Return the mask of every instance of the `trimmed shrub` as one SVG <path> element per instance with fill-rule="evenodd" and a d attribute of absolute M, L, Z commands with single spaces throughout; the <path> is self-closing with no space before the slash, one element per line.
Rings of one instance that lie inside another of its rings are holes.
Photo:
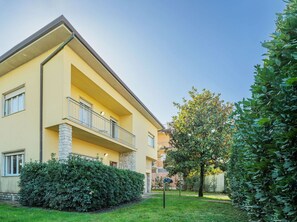
<path fill-rule="evenodd" d="M 123 170 L 105 165 L 98 161 L 92 161 L 83 159 L 79 157 L 70 157 L 68 160 L 63 162 L 53 159 L 45 163 L 41 163 L 33 162 L 25 164 L 20 175 L 20 203 L 25 206 L 41 207 L 67 211 L 78 211 L 82 212 L 91 211 L 102 209 L 139 199 L 143 191 L 144 183 L 144 175 L 139 173 L 128 170 Z"/>
<path fill-rule="evenodd" d="M 288 0 L 286 10 L 278 16 L 276 32 L 272 36 L 272 40 L 262 43 L 267 50 L 266 57 L 262 66 L 256 66 L 255 82 L 252 86 L 252 98 L 241 102 L 236 105 L 236 109 L 234 114 L 236 131 L 234 135 L 234 143 L 231 158 L 229 164 L 229 179 L 231 190 L 231 197 L 234 204 L 247 211 L 251 221 L 297 221 L 297 124 L 297 5 L 297 0 Z"/>

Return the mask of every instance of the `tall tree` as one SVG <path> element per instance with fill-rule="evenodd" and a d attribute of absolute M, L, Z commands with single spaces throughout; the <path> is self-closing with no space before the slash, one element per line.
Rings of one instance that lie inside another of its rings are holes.
<path fill-rule="evenodd" d="M 252 221 L 297 221 L 297 124 L 297 0 L 288 0 L 286 9 L 283 13 L 278 15 L 278 19 L 276 24 L 277 28 L 270 41 L 264 42 L 263 45 L 267 50 L 266 56 L 263 61 L 263 65 L 256 66 L 255 81 L 252 87 L 252 98 L 243 101 L 237 104 L 235 114 L 235 124 L 236 130 L 230 163 L 230 173 L 231 196 L 233 203 L 247 211 Z"/>
<path fill-rule="evenodd" d="M 228 156 L 232 130 L 228 121 L 228 118 L 232 111 L 232 105 L 221 100 L 220 99 L 220 94 L 217 95 L 207 90 L 203 90 L 201 94 L 193 87 L 190 92 L 189 90 L 190 100 L 183 99 L 183 104 L 174 103 L 178 110 L 178 115 L 173 117 L 173 120 L 171 124 L 172 129 L 170 134 L 171 138 L 170 143 L 175 148 L 167 152 L 166 166 L 170 174 L 183 173 L 185 177 L 192 171 L 196 170 L 200 171 L 199 197 L 203 197 L 203 185 L 205 170 L 206 167 L 211 164 L 218 166 L 224 164 Z"/>

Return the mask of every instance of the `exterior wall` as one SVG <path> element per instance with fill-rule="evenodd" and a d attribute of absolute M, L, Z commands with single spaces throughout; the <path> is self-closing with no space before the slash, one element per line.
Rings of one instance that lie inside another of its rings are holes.
<path fill-rule="evenodd" d="M 1 77 L 0 78 L 0 97 L 1 95 L 0 110 L 1 115 L 0 122 L 0 133 L 1 137 L 0 144 L 0 192 L 7 192 L 16 193 L 19 189 L 17 185 L 18 183 L 19 177 L 15 176 L 4 176 L 3 162 L 4 162 L 3 154 L 9 152 L 24 150 L 25 157 L 25 162 L 39 160 L 39 85 L 39 71 L 40 67 L 39 65 L 49 52 L 48 52 L 34 59 Z M 3 94 L 24 84 L 25 88 L 25 110 L 5 117 L 3 115 L 4 104 L 3 99 Z"/>
<path fill-rule="evenodd" d="M 67 124 L 60 124 L 59 127 L 59 159 L 62 160 L 67 160 L 67 159 L 72 152 L 72 126 L 71 126 Z"/>
<path fill-rule="evenodd" d="M 92 97 L 75 86 L 73 85 L 71 85 L 71 98 L 75 99 L 76 101 L 80 101 L 80 99 L 82 99 L 92 104 L 92 108 L 95 112 L 100 113 L 102 110 L 104 113 L 104 117 L 108 119 L 110 119 L 110 117 L 112 117 L 118 121 L 119 121 L 119 125 L 121 126 L 120 119 L 119 115 L 116 114 L 97 101 Z"/>
<path fill-rule="evenodd" d="M 170 137 L 170 136 L 164 132 L 160 131 L 158 133 L 158 149 L 157 154 L 158 152 L 158 158 L 155 164 L 155 168 L 156 167 L 160 169 L 164 169 L 164 165 L 163 160 L 166 159 L 166 155 L 165 148 L 170 148 L 170 143 L 169 145 Z"/>
<path fill-rule="evenodd" d="M 121 153 L 119 159 L 120 163 L 119 161 L 119 168 L 122 169 L 127 169 L 135 171 L 136 169 L 136 152 L 132 151 L 133 152 L 129 152 Z"/>
<path fill-rule="evenodd" d="M 170 136 L 166 133 L 162 131 L 159 131 L 158 134 L 158 152 L 157 150 L 158 158 L 156 162 L 155 160 L 153 172 L 152 174 L 153 188 L 157 189 L 163 186 L 163 183 L 159 181 L 161 181 L 166 177 L 168 177 L 168 173 L 164 167 L 164 160 L 166 159 L 166 155 L 165 148 L 169 148 L 171 147 L 169 143 L 170 140 Z M 178 176 L 176 175 L 174 176 L 173 176 L 170 178 L 174 181 L 170 185 L 171 188 L 175 189 L 178 181 Z"/>
<path fill-rule="evenodd" d="M 170 137 L 169 135 L 165 133 L 160 131 L 159 133 L 158 131 L 158 147 L 160 148 L 164 147 L 168 147 L 170 146 L 169 141 L 170 141 Z"/>
<path fill-rule="evenodd" d="M 44 67 L 44 84 L 43 88 L 44 97 L 43 95 L 44 117 L 44 127 L 46 128 L 50 126 L 57 125 L 61 123 L 64 116 L 64 111 L 68 108 L 64 106 L 65 101 L 67 96 L 70 96 L 70 74 L 65 66 L 64 60 L 65 54 L 61 51 L 47 63 Z"/>
<path fill-rule="evenodd" d="M 153 148 L 149 147 L 147 140 L 148 132 L 152 133 L 155 137 L 155 145 L 157 138 L 157 128 L 151 123 L 118 92 L 97 73 L 92 69 L 76 54 L 68 47 L 65 47 L 64 51 L 65 55 L 65 60 L 64 64 L 68 67 L 67 70 L 71 71 L 71 66 L 73 65 L 83 73 L 88 79 L 97 84 L 100 88 L 106 92 L 128 111 L 132 115 L 126 116 L 120 116 L 113 113 L 110 110 L 106 109 L 104 105 L 97 103 L 93 100 L 92 95 L 83 95 L 89 99 L 91 103 L 93 102 L 98 109 L 98 111 L 102 111 L 106 112 L 106 117 L 110 114 L 115 116 L 119 121 L 121 126 L 128 126 L 127 130 L 130 130 L 137 137 L 135 142 L 137 151 L 136 154 L 136 171 L 145 174 L 146 172 L 146 157 L 153 159 L 157 159 L 156 146 Z M 72 86 L 71 96 L 77 97 L 81 91 L 76 86 Z M 107 70 L 102 70 L 103 72 Z"/>
<path fill-rule="evenodd" d="M 84 141 L 76 138 L 73 138 L 72 145 L 72 152 L 78 154 L 88 156 L 95 158 L 97 158 L 98 157 L 104 164 L 109 165 L 110 161 L 117 162 L 119 167 L 119 153 L 117 152 L 103 147 L 90 143 Z M 107 155 L 109 156 L 104 156 L 105 153 L 109 154 Z"/>
<path fill-rule="evenodd" d="M 151 162 L 157 159 L 157 128 L 148 120 L 118 92 L 114 88 L 92 69 L 77 55 L 67 46 L 44 66 L 44 110 L 43 161 L 49 160 L 52 153 L 59 154 L 59 133 L 58 129 L 60 124 L 68 123 L 66 118 L 68 110 L 67 101 L 66 97 L 73 97 L 77 100 L 81 97 L 92 103 L 96 112 L 105 111 L 105 118 L 114 117 L 119 121 L 119 125 L 131 132 L 136 136 L 135 144 L 136 148 L 135 159 L 135 171 L 145 174 L 151 173 Z M 0 78 L 0 91 L 1 95 L 15 88 L 25 84 L 25 111 L 19 112 L 6 117 L 0 118 L 0 133 L 1 137 L 0 146 L 0 170 L 1 174 L 0 179 L 0 192 L 17 193 L 19 189 L 17 185 L 18 177 L 3 177 L 3 153 L 24 150 L 25 154 L 25 162 L 34 161 L 39 160 L 39 84 L 40 63 L 55 49 L 52 49 Z M 73 65 L 83 72 L 88 79 L 96 84 L 118 103 L 114 104 L 124 108 L 123 116 L 113 110 L 107 108 L 109 101 L 104 104 L 98 102 L 95 98 L 96 91 L 93 95 L 83 91 L 76 86 L 72 84 L 71 68 Z M 117 162 L 119 167 L 120 157 L 120 153 L 116 151 L 75 138 L 72 138 L 72 152 L 83 155 L 102 158 L 103 163 L 109 165 L 110 161 Z M 148 134 L 149 132 L 155 136 L 155 148 L 148 146 Z M 1 115 L 3 110 L 3 95 L 0 104 Z M 108 153 L 108 157 L 104 157 L 104 153 Z M 103 73 L 108 71 L 102 68 Z"/>
<path fill-rule="evenodd" d="M 45 129 L 44 132 L 44 148 L 43 153 L 44 161 L 46 161 L 50 159 L 53 154 L 55 158 L 58 158 L 59 156 L 59 133 L 58 131 L 48 130 L 50 129 Z"/>
<path fill-rule="evenodd" d="M 19 195 L 18 193 L 14 193 L 0 192 L 0 200 L 11 201 L 19 201 L 20 196 Z"/>
<path fill-rule="evenodd" d="M 151 192 L 152 186 L 152 160 L 147 158 L 146 161 L 146 167 L 145 182 L 145 191 L 147 192 Z"/>

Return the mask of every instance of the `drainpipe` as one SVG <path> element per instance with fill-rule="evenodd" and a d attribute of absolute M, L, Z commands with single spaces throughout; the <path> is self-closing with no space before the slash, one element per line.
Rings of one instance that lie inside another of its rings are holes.
<path fill-rule="evenodd" d="M 73 32 L 72 35 L 66 40 L 52 53 L 40 64 L 40 151 L 40 162 L 44 161 L 43 160 L 43 71 L 44 65 L 48 62 L 64 48 L 75 36 Z"/>

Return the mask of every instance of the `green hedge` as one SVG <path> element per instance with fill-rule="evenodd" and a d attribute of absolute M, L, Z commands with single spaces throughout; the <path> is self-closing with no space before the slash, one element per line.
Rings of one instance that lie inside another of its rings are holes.
<path fill-rule="evenodd" d="M 66 162 L 60 162 L 53 159 L 45 163 L 40 163 L 36 162 L 26 163 L 22 170 L 20 177 L 20 204 L 27 206 L 32 206 L 48 208 L 67 211 L 78 211 L 82 212 L 102 209 L 139 199 L 143 191 L 144 183 L 144 175 L 139 173 L 128 170 L 121 170 L 113 167 L 107 166 L 98 161 L 92 161 L 83 159 L 79 157 L 70 157 Z"/>
<path fill-rule="evenodd" d="M 229 164 L 229 179 L 231 190 L 231 197 L 234 204 L 247 211 L 251 221 L 297 221 L 297 124 L 297 0 L 288 0 L 284 13 L 280 14 L 277 21 L 277 28 L 270 41 L 263 43 L 263 46 L 268 49 L 262 66 L 256 66 L 255 82 L 252 86 L 252 98 L 244 101 L 236 105 L 236 110 L 234 114 L 236 131 L 234 135 L 234 143 Z"/>

